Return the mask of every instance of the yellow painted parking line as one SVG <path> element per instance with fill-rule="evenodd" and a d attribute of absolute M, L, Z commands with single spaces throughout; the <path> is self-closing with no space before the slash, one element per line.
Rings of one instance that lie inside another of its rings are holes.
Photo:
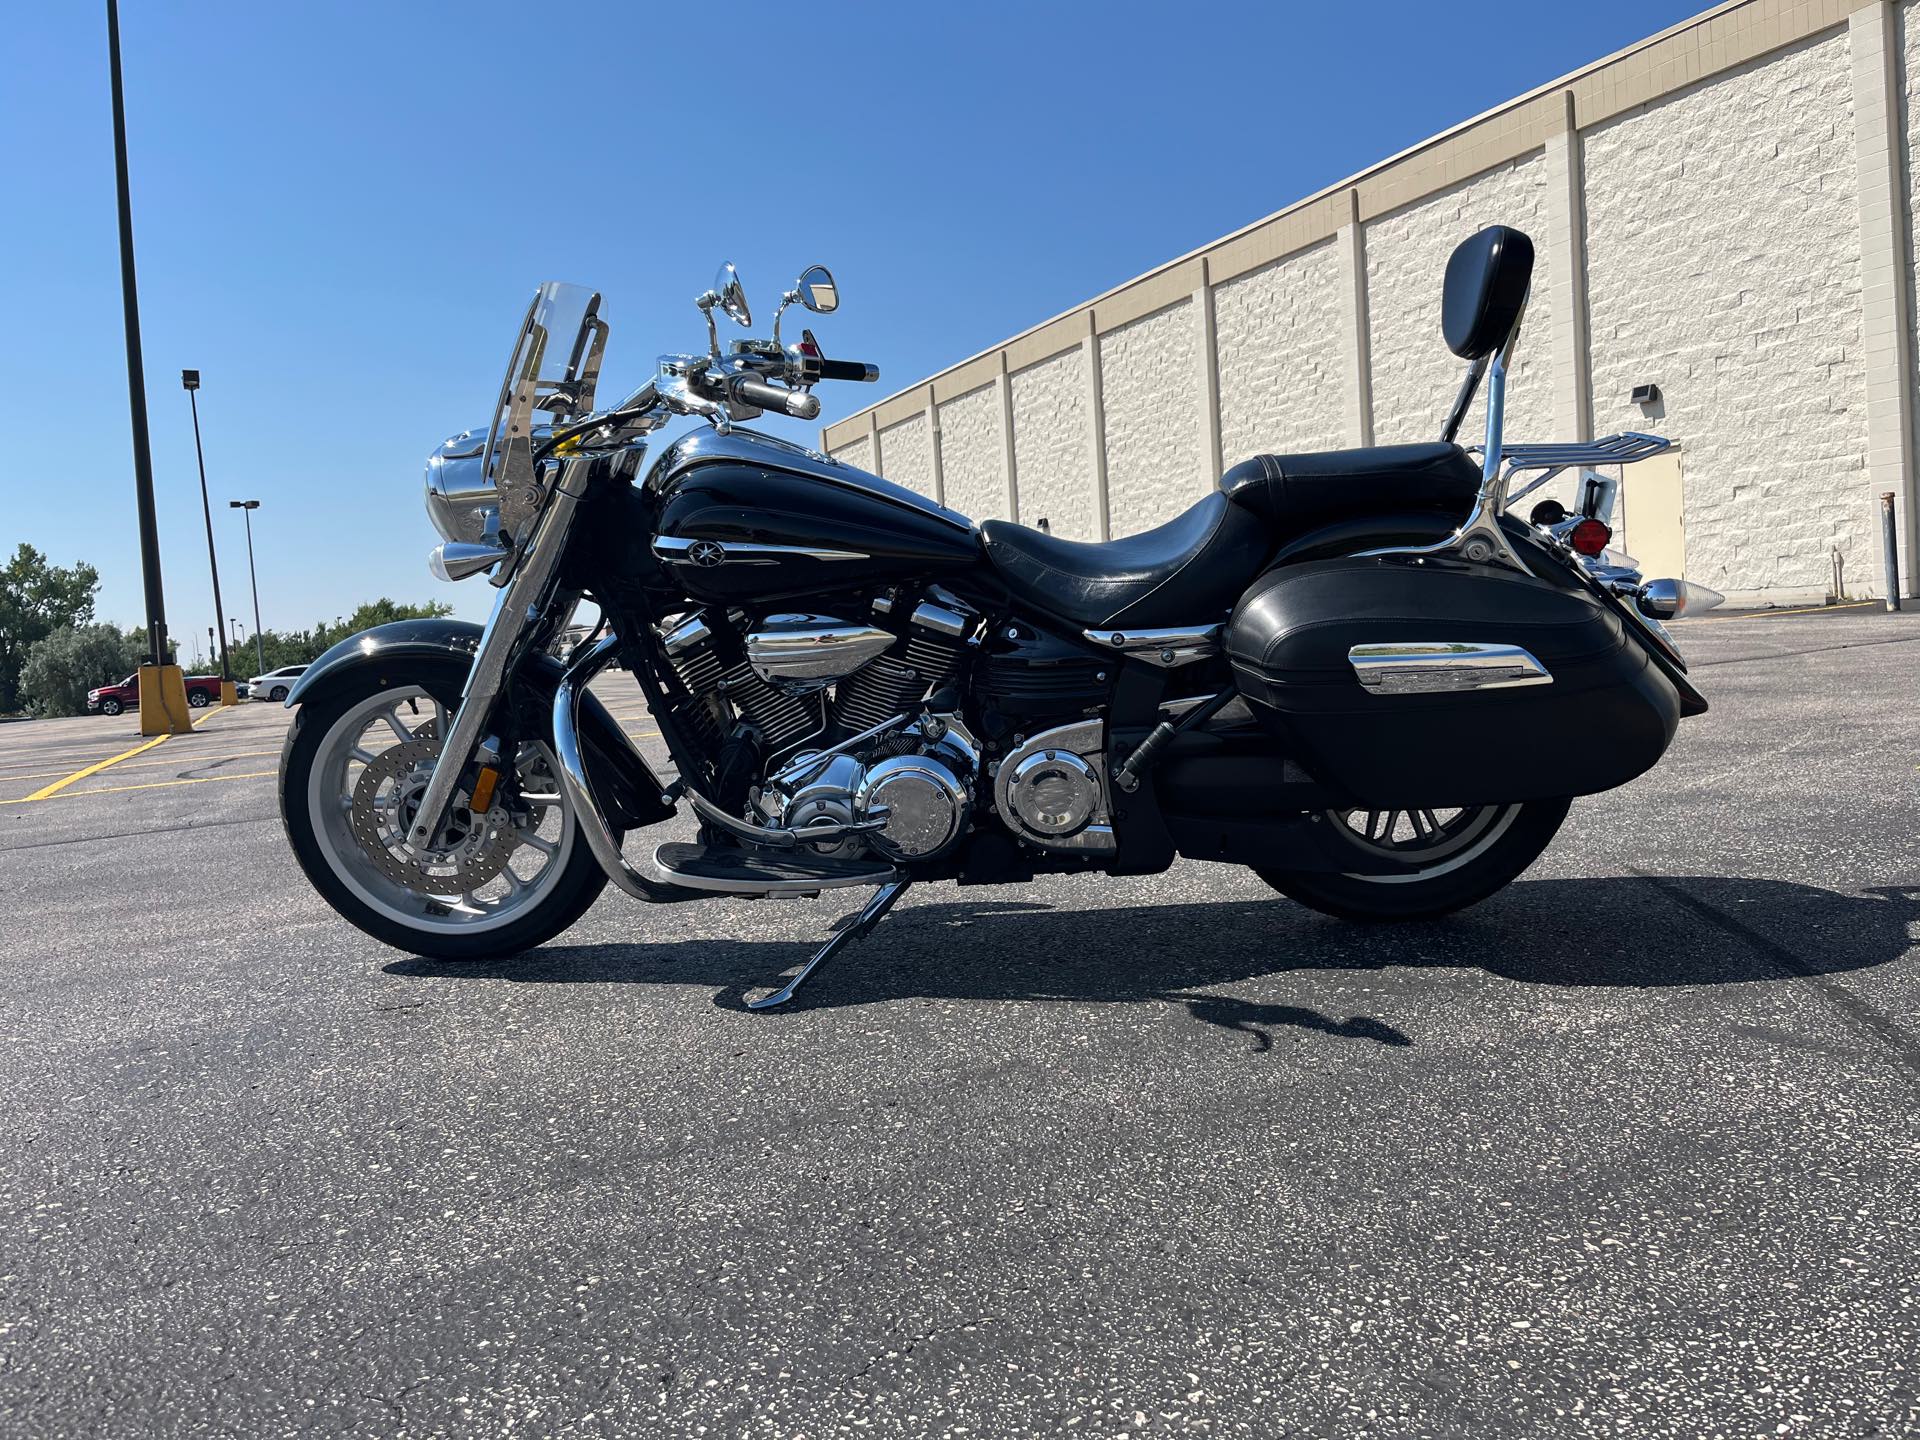
<path fill-rule="evenodd" d="M 18 801 L 9 803 L 22 803 L 50 798 L 73 784 L 156 747 L 173 738 L 171 734 L 164 734 L 110 758 L 82 768 Z M 197 731 L 220 711 L 211 707 L 200 719 L 190 721 L 190 729 Z"/>
<path fill-rule="evenodd" d="M 117 786 L 99 787 L 30 796 L 19 799 L 0 800 L 0 805 L 24 804 L 42 798 L 68 798 L 209 783 L 226 780 L 241 780 L 277 776 L 278 770 L 263 771 L 170 780 Z"/>
<path fill-rule="evenodd" d="M 69 774 L 64 778 L 25 797 L 21 803 L 49 798 L 75 782 L 105 770 L 122 761 L 152 749 L 166 742 L 172 735 L 162 735 L 110 758 L 82 768 Z"/>
<path fill-rule="evenodd" d="M 69 772 L 59 770 L 19 774 L 0 774 L 0 786 L 13 782 L 61 776 Z M 264 751 L 246 752 L 218 756 L 196 761 L 196 763 L 214 763 L 242 758 L 258 758 L 262 756 L 278 754 L 278 749 Z M 159 768 L 180 762 L 169 760 L 122 765 L 122 769 L 130 771 L 148 768 Z"/>

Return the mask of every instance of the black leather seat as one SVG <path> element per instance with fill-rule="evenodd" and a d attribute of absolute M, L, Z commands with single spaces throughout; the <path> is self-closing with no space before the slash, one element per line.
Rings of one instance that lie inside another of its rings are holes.
<path fill-rule="evenodd" d="M 1318 525 L 1365 515 L 1414 510 L 1445 510 L 1463 518 L 1480 483 L 1479 469 L 1458 445 L 1431 443 L 1253 458 L 1229 469 L 1216 490 L 1167 524 L 1105 544 L 1068 541 L 1006 521 L 987 521 L 980 526 L 986 555 L 1010 593 L 1035 607 L 1086 628 L 1143 628 L 1212 623 L 1231 607 L 1280 543 Z"/>
<path fill-rule="evenodd" d="M 1314 526 L 1364 515 L 1410 510 L 1446 509 L 1464 518 L 1481 481 L 1479 465 L 1457 445 L 1445 441 L 1283 455 L 1260 455 L 1234 466 L 1223 476 L 1219 487 L 1235 503 L 1261 516 L 1279 539 L 1291 538 Z"/>
<path fill-rule="evenodd" d="M 1008 521 L 990 520 L 980 526 L 986 556 L 1011 594 L 1035 607 L 1083 627 L 1151 627 L 1213 623 L 1232 605 L 1272 548 L 1266 526 L 1254 513 L 1215 491 L 1163 526 L 1105 544 L 1064 540 Z"/>

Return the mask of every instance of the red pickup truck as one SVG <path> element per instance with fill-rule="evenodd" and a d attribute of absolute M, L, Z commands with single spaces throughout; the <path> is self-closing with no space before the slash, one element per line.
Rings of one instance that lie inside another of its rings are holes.
<path fill-rule="evenodd" d="M 139 676 L 137 671 L 118 682 L 89 691 L 87 697 L 87 712 L 115 716 L 130 708 L 137 708 L 139 696 Z M 218 704 L 221 697 L 221 678 L 217 676 L 186 676 L 185 681 L 187 704 L 196 709 Z"/>

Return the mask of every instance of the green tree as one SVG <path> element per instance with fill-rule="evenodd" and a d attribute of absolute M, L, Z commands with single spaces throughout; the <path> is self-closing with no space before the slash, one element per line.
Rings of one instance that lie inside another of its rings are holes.
<path fill-rule="evenodd" d="M 51 566 L 44 554 L 27 543 L 20 544 L 12 560 L 0 572 L 0 714 L 19 708 L 21 671 L 33 646 L 59 628 L 84 626 L 93 619 L 95 598 L 99 582 L 97 569 L 83 562 L 70 567 Z"/>
<path fill-rule="evenodd" d="M 36 714 L 49 716 L 78 714 L 84 712 L 87 690 L 125 678 L 145 657 L 145 638 L 143 634 L 124 632 L 112 625 L 98 624 L 79 626 L 62 626 L 32 644 L 19 677 L 20 693 Z"/>

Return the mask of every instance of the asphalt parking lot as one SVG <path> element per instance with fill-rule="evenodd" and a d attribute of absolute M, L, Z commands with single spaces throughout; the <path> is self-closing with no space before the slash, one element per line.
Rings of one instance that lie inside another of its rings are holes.
<path fill-rule="evenodd" d="M 1714 711 L 1688 724 L 1663 767 L 1613 795 L 1581 801 L 1547 858 L 1502 896 L 1447 922 L 1386 930 L 1342 925 L 1277 899 L 1249 872 L 1192 864 L 1144 881 L 1080 878 L 1000 891 L 925 886 L 782 1013 L 748 1014 L 739 1000 L 806 955 L 853 901 L 707 903 L 649 909 L 610 892 L 565 940 L 514 961 L 464 966 L 409 959 L 348 928 L 304 885 L 279 832 L 272 778 L 286 712 L 248 705 L 47 793 L 65 777 L 141 744 L 128 717 L 0 725 L 0 889 L 9 911 L 0 1105 L 0 1432 L 10 1435 L 1231 1436 L 1858 1436 L 1920 1433 L 1920 853 L 1915 842 L 1920 616 L 1859 611 L 1689 622 L 1680 631 Z M 616 713 L 645 738 L 645 712 L 616 687 Z"/>

